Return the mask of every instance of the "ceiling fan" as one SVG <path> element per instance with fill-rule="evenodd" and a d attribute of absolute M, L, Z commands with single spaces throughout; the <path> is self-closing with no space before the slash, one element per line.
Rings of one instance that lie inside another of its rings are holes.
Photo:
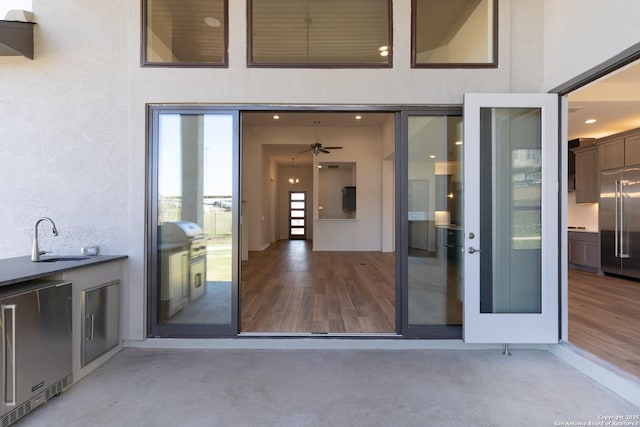
<path fill-rule="evenodd" d="M 321 153 L 329 154 L 330 152 L 329 150 L 340 149 L 344 148 L 340 146 L 335 146 L 323 147 L 319 141 L 318 132 L 318 125 L 322 122 L 318 121 L 313 121 L 316 126 L 315 133 L 315 142 L 311 144 L 309 149 L 301 151 L 301 153 L 307 152 L 311 152 L 315 156 Z"/>

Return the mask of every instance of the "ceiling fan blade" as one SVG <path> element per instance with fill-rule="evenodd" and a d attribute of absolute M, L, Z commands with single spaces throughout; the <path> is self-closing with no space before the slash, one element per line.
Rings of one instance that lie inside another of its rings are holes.
<path fill-rule="evenodd" d="M 344 147 L 338 146 L 334 146 L 330 147 L 322 147 L 325 149 L 341 149 Z"/>
<path fill-rule="evenodd" d="M 328 154 L 331 152 L 325 148 L 320 148 L 319 151 L 324 153 Z"/>

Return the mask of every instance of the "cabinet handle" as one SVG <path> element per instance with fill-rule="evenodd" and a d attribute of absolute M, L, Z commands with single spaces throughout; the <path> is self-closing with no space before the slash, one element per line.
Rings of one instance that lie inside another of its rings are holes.
<path fill-rule="evenodd" d="M 629 258 L 629 254 L 625 253 L 624 236 L 625 231 L 624 226 L 624 202 L 625 192 L 624 187 L 629 184 L 627 180 L 621 180 L 620 183 L 620 229 L 619 254 L 620 258 Z"/>
<path fill-rule="evenodd" d="M 2 325 L 4 329 L 4 347 L 3 368 L 5 377 L 4 394 L 4 403 L 8 406 L 16 406 L 16 366 L 15 345 L 16 337 L 15 330 L 16 326 L 15 321 L 16 304 L 2 304 Z M 9 335 L 9 331 L 6 330 L 7 322 L 7 312 L 10 311 L 10 320 L 11 326 L 10 337 Z M 8 363 L 11 363 L 11 368 L 7 367 Z"/>
<path fill-rule="evenodd" d="M 615 221 L 614 244 L 614 250 L 615 252 L 614 257 L 619 257 L 619 237 L 620 233 L 619 228 L 619 195 L 618 190 L 620 181 L 616 179 L 615 184 L 615 188 L 614 192 L 615 200 Z"/>
<path fill-rule="evenodd" d="M 89 321 L 90 325 L 88 333 L 85 338 L 90 341 L 93 341 L 94 339 L 94 331 L 95 315 L 91 314 L 92 315 L 87 316 L 87 318 Z"/>

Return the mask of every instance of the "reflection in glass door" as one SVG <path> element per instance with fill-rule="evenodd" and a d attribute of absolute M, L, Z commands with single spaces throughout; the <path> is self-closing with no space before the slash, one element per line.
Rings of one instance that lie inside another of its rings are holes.
<path fill-rule="evenodd" d="M 237 230 L 236 211 L 237 180 L 234 166 L 237 162 L 237 114 L 212 110 L 206 112 L 170 111 L 159 108 L 151 110 L 150 219 L 149 238 L 151 250 L 149 258 L 150 266 L 150 333 L 154 336 L 208 336 L 232 334 L 237 330 L 237 284 L 235 279 L 237 275 Z"/>
<path fill-rule="evenodd" d="M 306 192 L 289 191 L 289 240 L 298 239 L 302 240 L 306 239 Z"/>
<path fill-rule="evenodd" d="M 461 337 L 462 311 L 462 270 L 463 196 L 462 175 L 463 165 L 462 116 L 428 116 L 408 115 L 405 124 L 408 141 L 407 180 L 407 273 L 408 288 L 405 319 L 406 335 L 453 337 Z"/>

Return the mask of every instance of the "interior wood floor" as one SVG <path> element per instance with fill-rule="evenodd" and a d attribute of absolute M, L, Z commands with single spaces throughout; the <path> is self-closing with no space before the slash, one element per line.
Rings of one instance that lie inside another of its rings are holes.
<path fill-rule="evenodd" d="M 638 309 L 640 301 L 640 282 L 569 269 L 569 342 L 601 358 L 634 376 L 640 378 L 640 310 Z"/>
<path fill-rule="evenodd" d="M 313 252 L 309 241 L 297 240 L 282 240 L 263 251 L 249 253 L 249 260 L 242 262 L 241 303 L 240 332 L 309 333 L 395 333 L 395 257 L 394 253 L 370 252 Z"/>

